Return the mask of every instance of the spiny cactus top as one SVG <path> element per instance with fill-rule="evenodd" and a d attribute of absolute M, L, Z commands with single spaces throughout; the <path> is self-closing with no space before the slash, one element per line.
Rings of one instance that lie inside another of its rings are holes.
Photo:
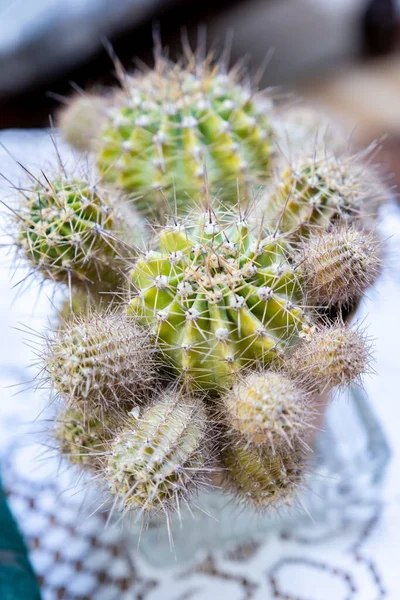
<path fill-rule="evenodd" d="M 101 290 L 114 289 L 120 284 L 121 270 L 124 265 L 122 258 L 129 251 L 119 238 L 126 234 L 125 221 L 119 209 L 112 200 L 108 193 L 91 186 L 85 181 L 78 179 L 68 179 L 61 176 L 50 182 L 36 183 L 30 191 L 23 194 L 23 204 L 17 214 L 19 231 L 17 245 L 23 249 L 33 268 L 39 270 L 46 278 L 71 284 L 85 283 L 94 285 Z M 135 239 L 136 231 L 130 235 Z"/>
<path fill-rule="evenodd" d="M 268 363 L 275 359 L 301 328 L 306 318 L 301 307 L 301 289 L 286 253 L 284 240 L 278 235 L 263 237 L 261 232 L 252 232 L 244 218 L 231 213 L 218 217 L 210 208 L 200 216 L 193 215 L 184 222 L 176 222 L 162 229 L 157 236 L 158 251 L 152 250 L 138 260 L 132 271 L 131 278 L 138 294 L 130 301 L 130 310 L 142 316 L 154 331 L 162 348 L 183 377 L 192 384 L 207 389 L 217 388 L 229 384 L 232 373 L 255 360 Z"/>
<path fill-rule="evenodd" d="M 373 178 L 362 163 L 354 157 L 338 157 L 331 153 L 310 153 L 296 155 L 293 163 L 283 168 L 278 172 L 274 189 L 268 192 L 265 199 L 267 222 L 270 218 L 272 224 L 278 223 L 281 231 L 299 231 L 303 235 L 313 228 L 328 228 L 332 222 L 339 219 L 346 222 L 362 219 L 373 221 L 378 207 L 380 190 Z"/>
<path fill-rule="evenodd" d="M 140 415 L 129 415 L 127 425 L 123 428 L 110 447 L 108 458 L 107 478 L 111 489 L 121 500 L 126 511 L 136 507 L 147 513 L 165 512 L 179 510 L 179 503 L 189 497 L 207 476 L 210 460 L 210 441 L 205 408 L 199 399 L 182 396 L 178 390 L 168 390 Z"/>
<path fill-rule="evenodd" d="M 104 131 L 98 133 L 98 165 L 104 176 L 126 190 L 143 196 L 137 200 L 143 210 L 153 209 L 163 213 L 166 207 L 165 197 L 170 205 L 179 208 L 188 203 L 201 200 L 207 183 L 213 192 L 221 189 L 222 199 L 235 204 L 238 200 L 238 185 L 241 195 L 249 183 L 265 181 L 271 170 L 272 154 L 272 135 L 270 123 L 271 101 L 236 81 L 235 73 L 225 74 L 205 63 L 183 68 L 160 59 L 154 71 L 128 79 L 124 89 L 116 98 Z"/>

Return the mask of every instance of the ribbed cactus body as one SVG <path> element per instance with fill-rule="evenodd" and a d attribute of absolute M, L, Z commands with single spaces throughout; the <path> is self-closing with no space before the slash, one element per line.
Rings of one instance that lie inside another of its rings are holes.
<path fill-rule="evenodd" d="M 130 276 L 138 294 L 130 301 L 130 311 L 141 316 L 154 332 L 163 351 L 187 382 L 205 389 L 216 389 L 230 384 L 232 373 L 255 360 L 268 363 L 276 360 L 301 328 L 305 318 L 300 303 L 300 287 L 285 250 L 284 241 L 278 236 L 271 235 L 265 238 L 251 231 L 246 221 L 229 216 L 219 218 L 210 210 L 201 215 L 162 229 L 156 238 L 159 250 L 150 252 L 138 260 Z"/>
<path fill-rule="evenodd" d="M 38 184 L 23 196 L 23 204 L 18 214 L 19 234 L 16 242 L 24 251 L 33 268 L 40 271 L 46 278 L 70 284 L 94 284 L 99 290 L 115 289 L 121 282 L 122 255 L 127 253 L 126 248 L 119 238 L 126 233 L 125 222 L 121 214 L 107 193 L 97 190 L 86 182 L 81 180 L 69 180 L 61 177 L 48 184 Z"/>
<path fill-rule="evenodd" d="M 257 445 L 261 444 L 270 448 L 272 454 L 279 452 L 282 447 L 291 447 L 294 441 L 305 438 L 310 430 L 313 412 L 307 395 L 297 382 L 282 373 L 271 371 L 253 372 L 236 381 L 231 389 L 222 398 L 222 404 L 221 415 L 232 432 L 238 436 L 241 444 L 246 442 Z"/>
<path fill-rule="evenodd" d="M 54 389 L 65 399 L 66 403 L 84 411 L 99 407 L 115 412 L 143 401 L 154 386 L 155 362 L 155 350 L 147 331 L 138 326 L 133 319 L 114 312 L 102 314 L 91 311 L 88 315 L 72 316 L 56 334 L 48 339 L 46 355 L 46 372 Z"/>
<path fill-rule="evenodd" d="M 179 209 L 192 201 L 196 202 L 202 199 L 207 183 L 211 191 L 219 191 L 223 200 L 233 203 L 238 201 L 238 188 L 243 195 L 250 183 L 265 181 L 271 171 L 272 151 L 272 135 L 269 116 L 271 109 L 270 100 L 254 94 L 251 89 L 236 82 L 233 74 L 223 74 L 205 65 L 199 65 L 194 69 L 184 68 L 160 60 L 154 72 L 128 79 L 125 89 L 116 97 L 107 125 L 99 135 L 98 167 L 106 178 L 125 190 L 143 196 L 137 200 L 140 208 L 163 213 L 167 206 L 165 200 Z"/>
<path fill-rule="evenodd" d="M 98 410 L 93 410 L 85 413 L 78 409 L 71 407 L 63 410 L 57 418 L 54 432 L 54 436 L 59 445 L 61 453 L 71 462 L 77 465 L 93 469 L 100 467 L 106 450 L 107 441 L 111 439 L 117 427 L 120 423 L 114 416 Z"/>
<path fill-rule="evenodd" d="M 306 153 L 302 156 L 297 156 L 293 163 L 278 172 L 275 188 L 269 194 L 265 204 L 267 217 L 274 223 L 279 222 L 279 228 L 283 231 L 299 231 L 303 235 L 316 228 L 328 228 L 332 222 L 339 219 L 346 222 L 356 221 L 366 209 L 372 212 L 368 217 L 372 219 L 376 206 L 374 202 L 374 194 L 379 192 L 368 183 L 365 167 L 352 158 L 340 158 L 334 155 Z"/>
<path fill-rule="evenodd" d="M 206 411 L 198 399 L 185 397 L 174 391 L 167 391 L 138 417 L 133 415 L 128 417 L 128 423 L 110 446 L 108 463 L 107 476 L 111 491 L 119 497 L 125 511 L 138 507 L 145 513 L 154 513 L 179 510 L 179 503 L 194 493 L 206 475 L 210 460 Z"/>
<path fill-rule="evenodd" d="M 249 504 L 259 510 L 275 506 L 293 503 L 304 479 L 306 471 L 306 464 L 304 458 L 304 452 L 296 445 L 274 455 L 269 448 L 265 449 L 243 444 L 230 444 L 223 451 L 221 455 L 222 467 L 226 469 L 226 487 L 233 492 L 238 500 Z"/>

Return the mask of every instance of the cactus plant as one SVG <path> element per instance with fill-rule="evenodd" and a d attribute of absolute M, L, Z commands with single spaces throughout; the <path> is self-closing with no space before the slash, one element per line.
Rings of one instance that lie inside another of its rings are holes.
<path fill-rule="evenodd" d="M 219 191 L 222 200 L 235 204 L 241 196 L 250 192 L 250 184 L 265 182 L 271 171 L 273 151 L 273 137 L 270 122 L 271 100 L 237 80 L 236 72 L 226 73 L 206 62 L 187 66 L 175 65 L 160 57 L 154 70 L 135 76 L 127 77 L 122 91 L 116 95 L 105 128 L 98 133 L 98 166 L 104 177 L 126 191 L 136 193 L 139 207 L 144 211 L 153 210 L 157 214 L 164 213 L 168 204 L 180 209 L 192 201 L 197 202 L 202 200 L 207 183 L 212 192 Z"/>
<path fill-rule="evenodd" d="M 374 222 L 383 192 L 372 173 L 358 157 L 337 156 L 329 151 L 322 152 L 317 148 L 315 152 L 298 154 L 291 164 L 283 163 L 278 170 L 274 184 L 268 191 L 263 203 L 267 218 L 282 231 L 297 232 L 304 236 L 314 229 L 329 228 L 332 222 L 337 221 L 350 223 L 360 221 L 364 226 L 369 221 Z"/>
<path fill-rule="evenodd" d="M 98 408 L 86 413 L 74 407 L 67 407 L 61 411 L 56 420 L 53 435 L 59 446 L 60 452 L 73 464 L 92 470 L 100 469 L 103 457 L 107 447 L 106 442 L 112 438 L 117 428 L 121 425 L 121 421 L 112 412 L 111 414 L 100 412 Z"/>
<path fill-rule="evenodd" d="M 371 233 L 360 231 L 355 228 L 341 225 L 328 232 L 324 231 L 311 235 L 310 239 L 303 243 L 299 265 L 311 300 L 321 306 L 349 306 L 359 299 L 367 288 L 375 281 L 380 269 L 380 245 L 375 237 Z"/>
<path fill-rule="evenodd" d="M 45 356 L 45 376 L 50 382 L 54 390 L 65 399 L 67 406 L 72 406 L 83 411 L 89 411 L 98 406 L 106 412 L 119 412 L 145 400 L 153 387 L 156 368 L 156 358 L 155 349 L 148 332 L 141 328 L 133 319 L 114 311 L 103 314 L 94 311 L 86 315 L 73 315 L 55 334 L 47 337 Z"/>
<path fill-rule="evenodd" d="M 128 418 L 128 422 L 110 446 L 108 454 L 108 464 L 106 476 L 111 490 L 122 502 L 125 512 L 139 507 L 145 516 L 154 513 L 179 511 L 180 502 L 187 500 L 207 478 L 210 467 L 211 454 L 206 411 L 200 400 L 195 397 L 188 397 L 174 389 L 163 391 L 158 399 L 138 416 L 131 414 Z"/>
<path fill-rule="evenodd" d="M 294 503 L 297 495 L 302 486 L 307 469 L 307 465 L 303 449 L 296 444 L 291 448 L 287 446 L 275 454 L 271 454 L 270 449 L 259 448 L 243 443 L 239 444 L 235 442 L 227 445 L 221 452 L 221 463 L 225 471 L 225 487 L 233 493 L 240 502 L 249 504 L 258 511 L 275 506 L 290 505 Z"/>
<path fill-rule="evenodd" d="M 320 393 L 337 386 L 342 387 L 347 387 L 359 381 L 361 375 L 368 371 L 371 357 L 370 346 L 366 337 L 363 332 L 353 327 L 346 326 L 339 323 L 334 323 L 327 327 L 312 326 L 307 333 L 304 329 L 302 333 L 303 340 L 295 349 L 288 363 L 289 369 L 301 379 L 309 390 Z"/>
<path fill-rule="evenodd" d="M 232 211 L 218 216 L 211 208 L 200 215 L 194 213 L 185 221 L 178 221 L 161 229 L 156 240 L 159 250 L 151 250 L 137 261 L 130 276 L 137 293 L 130 302 L 129 312 L 137 314 L 150 326 L 166 356 L 189 384 L 206 389 L 216 389 L 229 385 L 233 373 L 257 360 L 260 364 L 276 361 L 287 344 L 291 342 L 307 319 L 301 307 L 301 289 L 285 248 L 285 239 L 273 233 L 262 237 L 262 232 L 252 232 L 245 218 Z"/>
<path fill-rule="evenodd" d="M 234 382 L 233 387 L 222 396 L 222 414 L 228 427 L 238 438 L 242 446 L 247 442 L 253 445 L 269 447 L 273 456 L 285 446 L 292 447 L 295 442 L 302 442 L 306 446 L 306 438 L 313 426 L 313 416 L 315 412 L 311 405 L 309 396 L 296 381 L 283 373 L 272 371 L 252 372 Z"/>
<path fill-rule="evenodd" d="M 131 244 L 140 242 L 142 231 L 136 219 L 136 228 L 126 229 L 126 216 L 109 193 L 91 185 L 85 180 L 71 178 L 61 175 L 52 181 L 47 180 L 43 183 L 36 180 L 33 186 L 22 194 L 23 204 L 16 214 L 18 229 L 16 244 L 22 250 L 35 271 L 39 271 L 44 277 L 54 281 L 77 285 L 93 286 L 99 291 L 115 290 L 121 287 L 121 274 L 125 264 L 124 256 L 132 252 Z"/>
<path fill-rule="evenodd" d="M 106 120 L 107 99 L 99 95 L 78 93 L 69 99 L 58 115 L 58 125 L 66 141 L 79 151 L 90 151 L 98 135 L 102 122 Z"/>

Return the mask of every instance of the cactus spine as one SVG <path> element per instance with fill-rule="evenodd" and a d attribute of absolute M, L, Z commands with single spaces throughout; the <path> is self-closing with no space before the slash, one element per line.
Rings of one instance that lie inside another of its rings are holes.
<path fill-rule="evenodd" d="M 149 252 L 138 260 L 131 273 L 131 278 L 137 293 L 130 303 L 130 311 L 141 316 L 154 332 L 162 349 L 177 370 L 190 385 L 206 389 L 217 389 L 230 384 L 232 374 L 255 361 L 269 363 L 275 361 L 299 331 L 306 320 L 301 307 L 301 290 L 285 249 L 284 238 L 272 234 L 263 238 L 261 232 L 252 233 L 245 219 L 232 212 L 218 217 L 211 208 L 199 216 L 193 214 L 186 222 L 180 221 L 161 229 L 157 237 L 158 250 Z"/>
<path fill-rule="evenodd" d="M 122 502 L 124 509 L 128 511 L 133 508 L 140 508 L 145 515 L 154 513 L 179 511 L 180 502 L 188 499 L 206 479 L 210 460 L 210 446 L 208 436 L 206 411 L 199 398 L 184 396 L 176 390 L 167 390 L 138 417 L 131 414 L 125 427 L 111 444 L 108 456 L 107 478 L 111 490 Z"/>
<path fill-rule="evenodd" d="M 92 94 L 85 94 L 81 93 L 73 96 L 58 114 L 58 125 L 66 141 L 79 151 L 90 151 L 96 140 L 102 122 L 106 121 L 107 100 L 103 97 Z"/>
<path fill-rule="evenodd" d="M 206 63 L 183 67 L 159 58 L 154 71 L 128 78 L 122 91 L 116 95 L 107 124 L 98 137 L 98 167 L 106 178 L 125 190 L 140 196 L 137 200 L 140 209 L 164 213 L 167 203 L 180 209 L 190 202 L 198 202 L 203 199 L 207 181 L 211 192 L 218 192 L 223 201 L 237 203 L 237 188 L 239 183 L 240 197 L 250 191 L 250 184 L 265 182 L 271 170 L 273 147 L 270 121 L 271 101 L 238 81 L 234 73 L 224 73 Z"/>

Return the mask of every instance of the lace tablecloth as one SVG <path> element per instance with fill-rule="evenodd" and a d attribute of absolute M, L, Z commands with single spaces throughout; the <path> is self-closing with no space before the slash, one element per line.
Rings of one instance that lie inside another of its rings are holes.
<path fill-rule="evenodd" d="M 396 259 L 400 251 L 400 220 L 394 206 L 386 211 L 383 228 L 389 247 L 386 270 L 360 310 L 359 318 L 364 319 L 375 342 L 375 368 L 377 375 L 366 378 L 365 385 L 374 407 L 385 429 L 393 455 L 384 486 L 379 495 L 371 496 L 364 506 L 354 507 L 354 521 L 347 514 L 341 526 L 333 529 L 326 523 L 304 525 L 273 531 L 263 543 L 249 541 L 226 552 L 199 554 L 192 563 L 160 569 L 153 568 L 132 546 L 132 539 L 116 528 L 104 528 L 105 516 L 101 512 L 83 519 L 81 510 L 82 496 L 69 490 L 74 478 L 72 473 L 61 468 L 54 453 L 36 443 L 36 436 L 46 425 L 42 412 L 47 400 L 45 394 L 16 384 L 29 381 L 28 366 L 33 360 L 30 330 L 39 331 L 45 326 L 54 300 L 51 287 L 40 289 L 34 284 L 22 293 L 18 291 L 21 271 L 14 273 L 12 255 L 7 256 L 7 247 L 1 248 L 0 341 L 0 374 L 2 390 L 0 398 L 0 458 L 3 476 L 9 495 L 10 504 L 30 547 L 32 562 L 41 583 L 44 600 L 140 600 L 212 600 L 217 598 L 266 600 L 272 598 L 291 600 L 378 600 L 382 598 L 397 600 L 400 596 L 398 561 L 400 546 L 400 405 L 398 396 L 400 387 L 400 322 L 398 316 L 400 296 L 400 268 Z M 0 171 L 15 183 L 19 182 L 21 172 L 13 156 L 32 168 L 51 160 L 52 146 L 48 132 L 1 132 L 0 140 L 11 154 L 0 148 Z M 9 184 L 4 180 L 1 185 L 2 199 L 8 202 L 12 195 Z"/>

